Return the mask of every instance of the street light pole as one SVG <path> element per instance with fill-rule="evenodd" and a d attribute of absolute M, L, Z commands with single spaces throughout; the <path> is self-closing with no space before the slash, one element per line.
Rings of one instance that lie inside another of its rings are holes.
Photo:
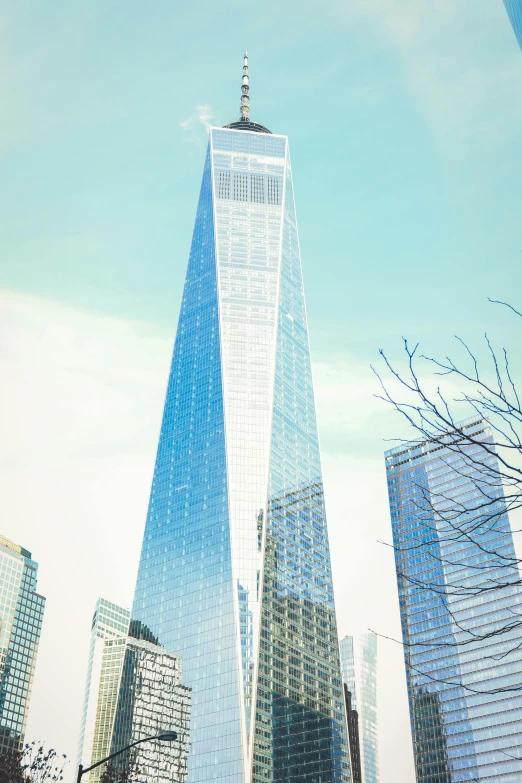
<path fill-rule="evenodd" d="M 115 757 L 125 752 L 135 746 L 141 743 L 157 739 L 161 741 L 166 741 L 170 742 L 176 740 L 178 736 L 175 731 L 167 731 L 157 735 L 140 739 L 130 744 L 124 748 L 113 753 L 85 769 L 81 763 L 78 769 L 77 783 L 81 783 L 81 779 L 84 774 L 105 763 Z"/>

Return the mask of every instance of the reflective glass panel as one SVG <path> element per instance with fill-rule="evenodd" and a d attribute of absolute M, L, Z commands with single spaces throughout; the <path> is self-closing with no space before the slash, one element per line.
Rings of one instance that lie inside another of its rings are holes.
<path fill-rule="evenodd" d="M 463 423 L 475 442 L 454 450 L 439 442 L 400 446 L 386 453 L 389 495 L 398 582 L 410 710 L 418 783 L 453 783 L 457 781 L 494 780 L 503 783 L 520 781 L 522 773 L 522 693 L 518 689 L 522 680 L 522 629 L 514 619 L 522 614 L 522 593 L 519 584 L 513 585 L 513 570 L 506 566 L 516 558 L 501 486 L 481 466 L 487 462 L 494 471 L 497 457 L 484 451 L 479 442 L 492 443 L 490 427 L 480 418 Z M 498 633 L 509 624 L 511 631 Z"/>
<path fill-rule="evenodd" d="M 190 690 L 189 753 L 186 775 L 188 783 L 218 780 L 234 783 L 264 780 L 313 783 L 349 780 L 349 768 L 329 554 L 288 143 L 285 137 L 211 128 L 209 144 L 163 418 L 131 622 L 143 632 L 136 635 L 176 654 L 182 673 L 180 686 Z"/>

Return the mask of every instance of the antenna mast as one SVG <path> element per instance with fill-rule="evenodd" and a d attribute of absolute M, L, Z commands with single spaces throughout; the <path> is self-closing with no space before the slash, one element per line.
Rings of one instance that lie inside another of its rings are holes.
<path fill-rule="evenodd" d="M 241 94 L 240 120 L 249 121 L 250 104 L 249 93 L 248 59 L 248 52 L 245 50 L 242 83 L 242 96 Z"/>

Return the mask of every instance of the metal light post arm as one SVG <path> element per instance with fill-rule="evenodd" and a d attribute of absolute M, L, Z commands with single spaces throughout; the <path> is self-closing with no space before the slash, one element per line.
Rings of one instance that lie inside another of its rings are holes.
<path fill-rule="evenodd" d="M 165 733 L 140 739 L 132 743 L 124 748 L 113 753 L 85 769 L 83 767 L 80 763 L 78 770 L 77 783 L 81 783 L 82 775 L 105 763 L 115 757 L 125 752 L 135 746 L 143 742 L 165 738 Z M 177 738 L 177 734 L 175 736 L 169 739 L 169 741 Z"/>

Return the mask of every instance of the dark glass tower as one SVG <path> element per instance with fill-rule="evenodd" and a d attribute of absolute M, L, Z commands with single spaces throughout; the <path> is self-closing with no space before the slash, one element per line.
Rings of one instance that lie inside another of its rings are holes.
<path fill-rule="evenodd" d="M 349 764 L 331 573 L 288 140 L 249 119 L 248 64 L 245 54 L 240 120 L 224 128 L 211 128 L 164 411 L 132 615 L 166 649 L 179 652 L 183 660 L 183 683 L 192 693 L 188 783 L 218 780 L 224 783 L 333 783 L 349 780 Z"/>

